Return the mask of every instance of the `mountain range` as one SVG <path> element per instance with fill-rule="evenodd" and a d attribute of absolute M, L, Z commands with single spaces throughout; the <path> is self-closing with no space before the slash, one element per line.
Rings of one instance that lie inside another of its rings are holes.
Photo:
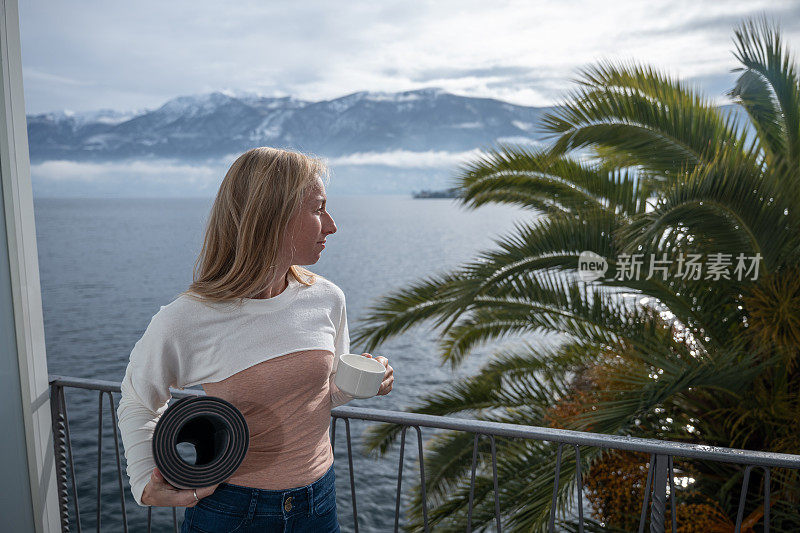
<path fill-rule="evenodd" d="M 458 96 L 436 88 L 394 93 L 358 92 L 335 99 L 315 102 L 286 97 L 266 97 L 249 94 L 233 96 L 219 92 L 173 98 L 157 109 L 125 113 L 108 110 L 69 114 L 62 112 L 28 115 L 28 128 L 31 162 L 36 163 L 47 160 L 106 161 L 134 158 L 175 158 L 185 160 L 207 160 L 242 152 L 254 146 L 275 146 L 306 151 L 331 158 L 357 153 L 403 150 L 415 152 L 438 151 L 463 152 L 500 140 L 539 141 L 543 135 L 534 127 L 547 108 L 519 106 L 493 99 Z"/>
<path fill-rule="evenodd" d="M 213 196 L 228 166 L 239 154 L 255 146 L 272 146 L 298 150 L 327 159 L 336 176 L 329 191 L 339 194 L 408 194 L 421 189 L 439 190 L 452 187 L 456 166 L 499 142 L 539 145 L 550 139 L 540 128 L 541 117 L 554 108 L 521 106 L 494 99 L 454 95 L 437 87 L 395 93 L 362 91 L 330 100 L 310 101 L 289 97 L 267 97 L 250 93 L 228 94 L 220 92 L 175 97 L 156 109 L 129 111 L 103 109 L 78 113 L 64 111 L 29 115 L 27 121 L 34 195 L 45 196 Z"/>

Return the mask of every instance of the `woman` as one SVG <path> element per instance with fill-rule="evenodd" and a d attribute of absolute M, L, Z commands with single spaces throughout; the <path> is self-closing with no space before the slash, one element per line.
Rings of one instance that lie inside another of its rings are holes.
<path fill-rule="evenodd" d="M 260 147 L 245 152 L 232 164 L 221 185 L 210 214 L 202 250 L 189 289 L 158 311 L 133 349 L 121 389 L 123 394 L 117 410 L 132 493 L 139 506 L 187 506 L 182 531 L 338 531 L 333 463 L 329 431 L 330 409 L 354 399 L 333 384 L 339 354 L 348 353 L 349 343 L 344 294 L 334 283 L 299 266 L 317 263 L 328 236 L 338 229 L 327 210 L 323 178 L 328 172 L 322 161 L 296 152 Z M 168 484 L 153 463 L 151 443 L 156 421 L 168 406 L 170 386 L 181 388 L 201 384 L 207 394 L 228 400 L 244 414 L 250 433 L 249 449 L 240 467 L 226 482 L 195 490 L 181 490 Z M 378 395 L 389 394 L 393 385 L 393 370 L 385 357 L 374 357 L 387 368 Z"/>

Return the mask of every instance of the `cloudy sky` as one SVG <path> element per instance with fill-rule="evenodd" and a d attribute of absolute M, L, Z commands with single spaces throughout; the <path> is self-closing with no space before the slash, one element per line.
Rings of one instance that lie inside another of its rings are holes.
<path fill-rule="evenodd" d="M 317 100 L 334 98 L 358 91 L 398 91 L 437 86 L 456 94 L 496 98 L 523 105 L 548 105 L 563 97 L 579 67 L 600 59 L 636 60 L 657 66 L 685 79 L 696 81 L 711 96 L 720 98 L 734 78 L 733 29 L 743 17 L 764 14 L 780 23 L 785 37 L 795 49 L 800 49 L 800 1 L 709 1 L 703 0 L 631 1 L 586 0 L 491 2 L 466 0 L 419 2 L 397 1 L 332 2 L 292 1 L 208 2 L 203 0 L 114 2 L 102 1 L 19 1 L 26 110 L 29 114 L 58 110 L 80 111 L 103 108 L 138 110 L 156 108 L 172 97 L 218 90 Z"/>

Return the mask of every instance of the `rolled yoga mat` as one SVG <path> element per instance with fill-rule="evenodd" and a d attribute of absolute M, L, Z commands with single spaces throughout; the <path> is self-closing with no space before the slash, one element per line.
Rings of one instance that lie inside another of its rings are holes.
<path fill-rule="evenodd" d="M 183 489 L 192 489 L 217 484 L 229 478 L 242 463 L 249 445 L 249 430 L 243 415 L 230 403 L 220 398 L 211 396 L 196 396 L 183 398 L 170 405 L 157 422 L 152 441 L 154 461 L 166 480 L 173 486 Z M 194 465 L 180 457 L 177 446 L 180 442 L 194 445 L 196 453 Z"/>

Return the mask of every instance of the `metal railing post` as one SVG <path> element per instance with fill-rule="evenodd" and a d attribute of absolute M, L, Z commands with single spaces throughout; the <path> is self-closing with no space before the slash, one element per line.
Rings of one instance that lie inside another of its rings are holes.
<path fill-rule="evenodd" d="M 356 499 L 353 458 L 351 442 L 350 422 L 350 418 L 345 418 L 346 437 L 347 443 L 348 459 L 351 490 L 351 498 L 353 509 L 354 529 L 355 533 L 358 533 L 359 529 Z"/>
<path fill-rule="evenodd" d="M 557 497 L 559 485 L 561 465 L 562 459 L 563 443 L 558 443 L 557 452 L 557 456 L 554 475 L 554 485 L 550 511 L 550 518 L 548 532 L 553 533 L 555 530 L 555 523 L 557 504 Z"/>
<path fill-rule="evenodd" d="M 68 507 L 69 495 L 67 484 L 66 434 L 63 410 L 61 408 L 60 395 L 63 387 L 53 386 L 50 391 L 51 412 L 53 417 L 52 424 L 52 428 L 54 439 L 54 453 L 57 477 L 57 484 L 59 499 L 59 510 L 61 530 L 64 533 L 69 533 L 69 511 Z"/>
<path fill-rule="evenodd" d="M 669 456 L 661 454 L 656 454 L 655 467 L 653 482 L 653 496 L 651 510 L 651 525 L 650 529 L 651 533 L 665 533 L 665 527 L 666 492 L 667 488 L 667 473 L 669 465 Z"/>
<path fill-rule="evenodd" d="M 395 533 L 399 532 L 399 518 L 401 498 L 402 475 L 403 471 L 406 432 L 409 427 L 403 426 L 401 434 L 401 441 L 399 455 L 399 459 L 397 483 L 396 496 L 395 516 L 394 529 Z"/>
<path fill-rule="evenodd" d="M 472 529 L 472 525 L 471 525 L 473 505 L 474 491 L 475 477 L 477 462 L 478 441 L 480 434 L 476 432 L 474 435 L 473 452 L 471 468 L 470 491 L 468 505 L 468 520 L 466 529 L 467 533 L 471 533 Z"/>

